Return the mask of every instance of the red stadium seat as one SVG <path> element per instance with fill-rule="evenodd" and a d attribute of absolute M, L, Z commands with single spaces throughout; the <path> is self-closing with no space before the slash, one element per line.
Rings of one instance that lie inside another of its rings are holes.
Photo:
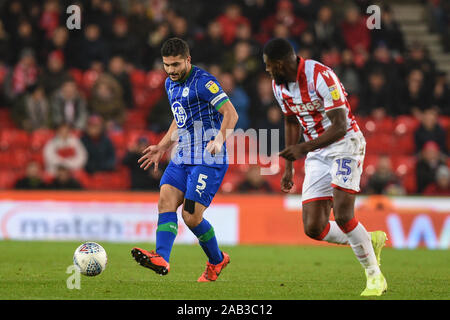
<path fill-rule="evenodd" d="M 55 134 L 53 130 L 44 129 L 41 129 L 34 131 L 31 133 L 30 142 L 30 147 L 34 150 L 40 150 L 44 147 L 48 140 L 50 140 L 54 135 Z"/>
<path fill-rule="evenodd" d="M 5 129 L 0 131 L 0 149 L 7 150 L 5 149 L 25 148 L 29 147 L 30 142 L 30 138 L 29 134 L 25 131 L 17 129 Z"/>
<path fill-rule="evenodd" d="M 414 153 L 415 151 L 415 144 L 413 132 L 411 132 L 398 136 L 392 137 L 394 138 L 394 142 L 395 148 L 392 150 L 393 154 L 400 155 L 410 155 Z"/>
<path fill-rule="evenodd" d="M 156 70 L 152 71 L 149 71 L 146 76 L 146 79 L 147 87 L 153 89 L 162 88 L 164 84 L 164 82 L 167 76 L 164 71 L 161 71 Z"/>
<path fill-rule="evenodd" d="M 1 170 L 0 173 L 0 189 L 9 189 L 13 188 L 18 178 L 18 177 L 15 172 L 14 172 L 10 170 Z"/>
<path fill-rule="evenodd" d="M 125 130 L 136 129 L 144 130 L 146 126 L 146 113 L 141 111 L 142 110 L 131 110 L 133 111 L 128 111 L 126 117 L 125 121 L 124 126 L 123 126 Z"/>
<path fill-rule="evenodd" d="M 86 94 L 89 94 L 93 86 L 97 80 L 100 74 L 97 71 L 93 70 L 88 70 L 83 73 L 83 82 L 82 80 L 83 88 Z"/>
<path fill-rule="evenodd" d="M 367 136 L 366 139 L 367 146 L 366 147 L 366 154 L 391 154 L 395 152 L 396 145 L 395 147 L 394 139 L 392 134 L 384 133 L 376 134 Z"/>
<path fill-rule="evenodd" d="M 402 177 L 406 175 L 410 175 L 415 173 L 416 157 L 414 156 L 393 156 L 391 159 L 393 169 L 398 176 Z"/>
<path fill-rule="evenodd" d="M 232 172 L 227 172 L 227 173 L 224 178 L 220 187 L 220 191 L 224 193 L 226 193 L 235 192 L 240 183 L 245 177 L 245 175 L 243 174 L 231 171 Z"/>
<path fill-rule="evenodd" d="M 150 108 L 153 102 L 150 95 L 149 90 L 146 88 L 137 87 L 133 88 L 133 93 L 135 106 L 139 109 L 145 109 L 145 110 Z"/>
<path fill-rule="evenodd" d="M 70 69 L 69 72 L 72 77 L 77 84 L 78 87 L 83 87 L 83 72 L 82 70 L 73 68 L 74 69 Z"/>
<path fill-rule="evenodd" d="M 137 70 L 133 70 L 130 74 L 130 81 L 132 85 L 133 88 L 142 88 L 146 86 L 146 83 L 147 77 L 145 72 L 141 70 L 135 69 Z"/>
<path fill-rule="evenodd" d="M 113 144 L 116 149 L 120 149 L 125 147 L 126 145 L 126 137 L 125 139 L 126 133 L 123 131 L 110 131 L 109 130 L 108 135 Z"/>
<path fill-rule="evenodd" d="M 407 134 L 413 132 L 417 129 L 420 124 L 419 120 L 412 116 L 403 115 L 399 116 L 395 119 L 395 128 L 394 130 L 396 134 L 400 135 Z"/>
<path fill-rule="evenodd" d="M 0 109 L 0 129 L 11 129 L 16 128 L 16 124 L 14 122 L 11 118 L 9 109 Z"/>

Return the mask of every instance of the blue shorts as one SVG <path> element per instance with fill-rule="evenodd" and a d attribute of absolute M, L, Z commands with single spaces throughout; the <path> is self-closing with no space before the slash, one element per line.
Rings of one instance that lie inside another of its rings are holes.
<path fill-rule="evenodd" d="M 217 166 L 177 164 L 171 161 L 167 167 L 160 181 L 160 187 L 165 184 L 168 184 L 182 191 L 185 195 L 185 199 L 192 200 L 208 207 L 219 188 L 228 168 L 228 164 Z"/>

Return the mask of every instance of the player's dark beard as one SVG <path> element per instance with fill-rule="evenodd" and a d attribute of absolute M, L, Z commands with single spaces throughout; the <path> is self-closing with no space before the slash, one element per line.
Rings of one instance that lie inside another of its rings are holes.
<path fill-rule="evenodd" d="M 285 77 L 278 75 L 272 74 L 274 80 L 277 85 L 281 85 L 282 84 L 287 83 L 287 81 Z"/>
<path fill-rule="evenodd" d="M 187 71 L 187 64 L 185 64 L 185 68 L 178 73 L 176 74 L 169 74 L 169 76 L 175 76 L 179 75 L 177 81 L 180 81 L 185 78 Z"/>

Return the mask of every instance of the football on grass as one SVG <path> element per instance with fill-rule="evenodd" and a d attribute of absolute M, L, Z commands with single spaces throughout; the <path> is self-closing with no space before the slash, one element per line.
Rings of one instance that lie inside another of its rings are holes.
<path fill-rule="evenodd" d="M 79 269 L 81 274 L 88 276 L 97 276 L 105 270 L 107 263 L 107 255 L 105 250 L 100 244 L 93 242 L 87 242 L 80 245 L 75 251 L 73 258 L 74 265 Z"/>

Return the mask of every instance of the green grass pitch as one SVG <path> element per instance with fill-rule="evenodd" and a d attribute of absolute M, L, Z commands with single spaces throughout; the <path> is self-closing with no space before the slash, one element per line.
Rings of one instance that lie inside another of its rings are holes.
<path fill-rule="evenodd" d="M 160 276 L 149 270 L 138 265 L 131 257 L 130 249 L 135 245 L 152 250 L 153 244 L 128 244 L 102 243 L 108 254 L 108 264 L 104 273 L 95 277 L 81 277 L 81 288 L 69 290 L 66 285 L 67 278 L 66 269 L 72 262 L 73 252 L 80 242 L 38 242 L 0 241 L 0 299 L 133 299 L 196 300 L 205 299 L 226 300 L 235 299 L 252 300 L 271 299 L 275 300 L 334 299 L 450 299 L 450 250 L 429 251 L 425 249 L 411 250 L 397 250 L 385 248 L 382 254 L 382 270 L 388 282 L 388 293 L 381 297 L 363 298 L 359 296 L 365 285 L 365 277 L 362 268 L 349 247 L 340 246 L 318 247 L 284 246 L 243 246 L 223 247 L 222 249 L 230 254 L 231 262 L 215 283 L 196 283 L 197 279 L 204 270 L 206 259 L 200 247 L 196 245 L 175 245 L 171 257 L 171 272 L 166 276 Z"/>

